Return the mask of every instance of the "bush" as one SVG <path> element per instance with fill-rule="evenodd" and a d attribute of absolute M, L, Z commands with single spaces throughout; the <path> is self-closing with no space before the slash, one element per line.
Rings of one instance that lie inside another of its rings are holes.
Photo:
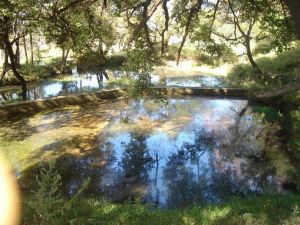
<path fill-rule="evenodd" d="M 33 211 L 33 224 L 49 225 L 54 224 L 57 217 L 61 217 L 64 212 L 64 202 L 60 195 L 61 181 L 61 177 L 55 169 L 55 162 L 51 162 L 48 169 L 43 168 L 40 173 L 40 175 L 36 177 L 36 180 L 40 189 L 36 192 L 34 192 L 34 196 L 31 200 L 26 203 Z"/>
<path fill-rule="evenodd" d="M 96 68 L 104 65 L 106 61 L 104 57 L 104 55 L 99 52 L 89 52 L 82 55 L 78 56 L 76 61 L 77 67 L 79 71 L 85 71 L 90 69 L 94 69 Z"/>
<path fill-rule="evenodd" d="M 21 69 L 21 73 L 25 75 L 25 76 L 29 76 L 39 78 L 45 78 L 56 75 L 56 73 L 52 65 L 40 65 L 24 64 L 26 65 L 22 65 Z"/>
<path fill-rule="evenodd" d="M 39 188 L 32 197 L 25 201 L 25 208 L 23 218 L 23 224 L 38 225 L 51 225 L 68 224 L 72 224 L 73 219 L 71 218 L 69 214 L 74 204 L 82 193 L 88 186 L 90 182 L 89 178 L 85 180 L 81 188 L 70 199 L 66 199 L 61 197 L 60 193 L 62 182 L 60 174 L 56 171 L 55 166 L 55 161 L 51 161 L 47 167 L 41 169 L 40 174 L 36 178 L 37 183 Z"/>
<path fill-rule="evenodd" d="M 126 59 L 123 55 L 111 55 L 113 56 L 109 56 L 106 60 L 106 61 L 103 66 L 109 68 L 114 68 L 119 67 L 123 65 L 125 63 Z"/>

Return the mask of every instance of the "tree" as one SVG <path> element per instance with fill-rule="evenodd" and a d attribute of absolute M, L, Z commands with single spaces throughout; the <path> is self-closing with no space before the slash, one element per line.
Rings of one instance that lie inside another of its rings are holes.
<path fill-rule="evenodd" d="M 5 60 L 1 80 L 10 69 L 12 70 L 14 75 L 19 81 L 21 85 L 22 89 L 22 97 L 25 101 L 26 97 L 26 93 L 27 89 L 25 80 L 18 70 L 19 68 L 20 55 L 19 54 L 19 40 L 26 35 L 26 30 L 27 24 L 24 22 L 26 17 L 29 15 L 27 11 L 25 11 L 23 7 L 27 8 L 26 2 L 21 1 L 17 3 L 6 0 L 0 4 L 0 28 L 1 26 L 0 38 L 5 55 Z M 10 67 L 8 64 L 10 60 Z M 16 50 L 14 52 L 14 46 Z"/>
<path fill-rule="evenodd" d="M 300 4 L 299 0 L 283 0 L 288 7 L 290 11 L 292 18 L 294 22 L 294 24 L 298 39 L 300 39 L 300 8 Z"/>

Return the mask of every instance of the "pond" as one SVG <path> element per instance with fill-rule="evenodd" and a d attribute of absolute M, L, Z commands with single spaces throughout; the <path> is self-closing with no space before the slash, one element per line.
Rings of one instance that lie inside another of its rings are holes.
<path fill-rule="evenodd" d="M 243 196 L 249 193 L 281 193 L 286 192 L 284 184 L 286 178 L 278 173 L 274 165 L 264 153 L 265 143 L 263 132 L 266 128 L 262 120 L 258 118 L 249 110 L 241 117 L 237 114 L 248 104 L 246 100 L 194 97 L 168 98 L 168 105 L 164 106 L 155 103 L 150 99 L 126 102 L 120 100 L 113 102 L 108 101 L 69 107 L 58 110 L 43 112 L 29 116 L 12 117 L 8 120 L 1 120 L 0 137 L 0 150 L 12 164 L 18 176 L 24 194 L 33 187 L 40 167 L 51 159 L 56 157 L 56 166 L 63 179 L 63 192 L 67 195 L 72 195 L 79 189 L 87 178 L 91 178 L 91 183 L 87 191 L 90 195 L 103 196 L 114 201 L 122 201 L 130 199 L 140 199 L 146 203 L 150 203 L 158 207 L 180 207 L 188 204 L 209 202 L 214 203 L 221 202 L 233 196 Z"/>
<path fill-rule="evenodd" d="M 29 83 L 27 92 L 28 100 L 32 100 L 73 94 L 80 93 L 93 92 L 105 89 L 120 87 L 109 82 L 111 80 L 117 79 L 125 76 L 125 72 L 118 70 L 100 70 L 97 72 L 88 72 L 80 74 L 74 68 L 72 75 L 64 76 L 60 78 L 44 80 L 44 81 Z M 151 77 L 152 83 L 157 85 L 191 87 L 229 87 L 222 77 L 203 76 L 203 75 L 187 77 L 173 77 L 163 78 L 158 75 L 152 74 Z M 0 104 L 3 104 L 22 100 L 22 93 L 19 87 L 0 90 Z"/>

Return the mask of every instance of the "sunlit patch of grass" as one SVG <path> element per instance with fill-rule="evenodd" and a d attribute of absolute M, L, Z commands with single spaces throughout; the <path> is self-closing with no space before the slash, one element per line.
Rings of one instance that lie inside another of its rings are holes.
<path fill-rule="evenodd" d="M 231 209 L 228 205 L 228 207 L 224 206 L 226 207 L 209 207 L 202 212 L 202 216 L 208 220 L 206 221 L 216 221 L 214 220 L 224 218 L 230 213 Z"/>

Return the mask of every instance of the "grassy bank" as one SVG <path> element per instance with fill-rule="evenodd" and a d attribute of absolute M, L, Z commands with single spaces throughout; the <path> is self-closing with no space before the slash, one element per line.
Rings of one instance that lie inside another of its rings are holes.
<path fill-rule="evenodd" d="M 44 60 L 40 62 L 36 62 L 33 64 L 21 64 L 19 71 L 22 76 L 24 77 L 27 82 L 31 82 L 39 80 L 43 80 L 49 78 L 54 77 L 59 74 L 60 66 L 60 58 L 45 58 Z M 2 81 L 2 86 L 15 85 L 19 85 L 19 82 L 13 74 L 11 70 L 5 75 L 5 76 Z M 67 68 L 69 73 L 71 69 L 69 65 L 68 64 Z"/>
<path fill-rule="evenodd" d="M 195 206 L 189 206 L 184 208 L 174 209 L 155 209 L 150 206 L 146 206 L 139 203 L 115 204 L 107 201 L 88 198 L 80 198 L 73 202 L 68 209 L 64 211 L 61 215 L 57 215 L 53 221 L 47 224 L 94 224 L 117 225 L 173 225 L 189 225 L 212 224 L 216 225 L 255 224 L 257 225 L 300 224 L 300 212 L 298 207 L 300 204 L 300 195 L 274 196 L 251 196 L 244 198 L 233 198 L 228 202 L 223 204 Z M 24 224 L 44 224 L 42 219 L 38 221 L 34 216 L 35 210 L 26 207 L 24 211 L 23 220 Z"/>
<path fill-rule="evenodd" d="M 300 80 L 300 47 L 281 53 L 276 56 L 272 57 L 262 57 L 257 59 L 256 62 L 259 67 L 264 75 L 262 80 L 257 75 L 250 63 L 244 64 L 238 64 L 232 67 L 232 68 L 228 75 L 228 78 L 231 83 L 236 86 L 243 87 L 258 89 L 264 89 L 277 88 L 283 85 L 291 83 Z"/>

